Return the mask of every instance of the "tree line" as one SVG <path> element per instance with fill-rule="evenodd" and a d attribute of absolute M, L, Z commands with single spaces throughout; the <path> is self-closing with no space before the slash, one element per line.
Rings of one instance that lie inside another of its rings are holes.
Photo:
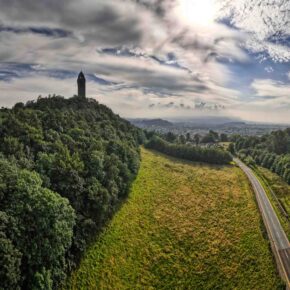
<path fill-rule="evenodd" d="M 74 97 L 68 100 L 58 96 L 47 98 L 39 98 L 36 102 L 18 103 L 12 109 L 2 108 L 0 112 L 0 281 L 0 289 L 55 289 L 59 287 L 66 276 L 77 264 L 80 257 L 88 245 L 112 215 L 122 200 L 126 197 L 131 183 L 138 171 L 140 161 L 139 144 L 144 143 L 144 133 L 116 115 L 108 108 L 93 100 Z"/>
<path fill-rule="evenodd" d="M 211 148 L 205 148 L 197 146 L 178 144 L 174 143 L 170 143 L 163 139 L 155 135 L 153 135 L 149 141 L 145 145 L 147 148 L 156 150 L 162 153 L 175 157 L 191 161 L 204 162 L 214 164 L 227 164 L 232 161 L 232 157 L 228 152 L 221 149 Z"/>
<path fill-rule="evenodd" d="M 255 165 L 256 164 L 269 169 L 273 172 L 277 174 L 285 180 L 290 185 L 290 127 L 285 130 L 274 131 L 269 134 L 266 134 L 260 137 L 254 136 L 235 136 L 234 141 L 230 146 L 229 149 L 232 153 L 236 153 L 242 159 L 247 163 L 251 165 Z"/>
<path fill-rule="evenodd" d="M 223 133 L 219 134 L 213 130 L 209 130 L 209 132 L 203 136 L 197 133 L 195 134 L 190 134 L 190 131 L 185 134 L 181 134 L 177 135 L 170 131 L 164 134 L 160 134 L 161 137 L 167 141 L 173 143 L 185 144 L 190 143 L 194 144 L 197 146 L 201 144 L 215 143 L 222 142 L 228 142 L 229 140 L 227 134 Z"/>

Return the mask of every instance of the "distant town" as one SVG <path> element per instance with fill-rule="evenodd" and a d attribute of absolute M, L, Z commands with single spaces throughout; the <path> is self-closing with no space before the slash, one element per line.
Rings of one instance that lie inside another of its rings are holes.
<path fill-rule="evenodd" d="M 245 122 L 222 118 L 214 118 L 205 120 L 203 118 L 186 121 L 169 121 L 162 119 L 128 119 L 131 123 L 140 128 L 161 133 L 166 133 L 171 132 L 177 135 L 184 135 L 188 133 L 192 136 L 196 134 L 203 136 L 207 134 L 209 130 L 213 130 L 220 134 L 224 134 L 231 135 L 238 134 L 244 136 L 261 136 L 265 134 L 269 133 L 273 131 L 286 129 L 290 125 L 280 124 L 274 124 L 252 123 Z"/>

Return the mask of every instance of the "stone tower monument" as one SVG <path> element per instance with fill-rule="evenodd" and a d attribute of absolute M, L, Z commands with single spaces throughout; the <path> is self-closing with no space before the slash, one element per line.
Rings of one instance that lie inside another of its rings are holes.
<path fill-rule="evenodd" d="M 78 96 L 81 97 L 86 98 L 86 80 L 84 75 L 82 71 L 81 71 L 78 76 L 77 82 L 78 86 Z"/>

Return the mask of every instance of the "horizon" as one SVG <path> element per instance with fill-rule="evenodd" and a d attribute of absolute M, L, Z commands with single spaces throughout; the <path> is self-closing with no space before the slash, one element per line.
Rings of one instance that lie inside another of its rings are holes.
<path fill-rule="evenodd" d="M 17 103 L 35 99 L 40 95 L 56 94 L 68 97 L 77 93 L 76 81 L 79 71 L 83 70 L 87 79 L 87 95 L 112 108 L 114 112 L 125 118 L 159 118 L 164 119 L 220 117 L 240 119 L 247 122 L 278 124 L 290 124 L 289 108 L 290 104 L 290 29 L 287 25 L 290 11 L 289 3 L 283 0 L 278 0 L 270 5 L 262 1 L 246 0 L 239 1 L 217 0 L 206 0 L 202 2 L 195 0 L 141 0 L 137 1 L 129 0 L 118 3 L 103 0 L 61 1 L 40 2 L 36 4 L 31 0 L 8 2 L 1 0 L 0 20 L 0 107 L 10 107 Z"/>
<path fill-rule="evenodd" d="M 224 119 L 225 121 L 219 124 L 238 123 L 244 123 L 247 125 L 266 125 L 288 126 L 288 124 L 290 128 L 290 122 L 278 122 L 256 121 L 251 121 L 244 119 L 228 116 L 204 115 L 199 116 L 195 116 L 183 117 L 166 117 L 162 118 L 159 116 L 149 118 L 147 117 L 127 117 L 119 116 L 127 120 L 159 120 L 164 120 L 170 122 L 174 124 L 183 123 L 196 123 L 198 126 L 202 120 L 210 120 L 213 122 L 207 122 L 212 125 L 215 122 L 212 120 L 217 120 Z M 69 99 L 65 97 L 60 95 L 54 94 L 50 94 L 47 96 L 43 96 L 39 95 L 36 99 L 30 99 L 23 103 L 21 100 L 18 102 L 24 104 L 31 102 L 36 102 L 39 97 L 43 98 L 47 98 L 55 96 L 56 97 L 61 97 L 67 99 Z M 10 109 L 14 107 L 17 103 L 15 103 L 10 106 L 2 106 L 0 109 Z M 92 99 L 98 101 L 97 99 L 88 97 L 88 99 Z M 76 94 L 69 98 L 77 96 Z M 113 112 L 117 114 L 117 112 Z"/>
<path fill-rule="evenodd" d="M 209 124 L 213 124 L 215 122 L 212 120 L 220 119 L 224 119 L 226 120 L 225 121 L 218 124 L 217 125 L 223 124 L 238 123 L 243 123 L 247 125 L 269 125 L 286 126 L 290 125 L 290 123 L 283 123 L 265 122 L 259 121 L 261 122 L 249 121 L 241 119 L 233 119 L 221 116 L 222 117 L 215 117 L 201 116 L 203 117 L 186 118 L 182 119 L 182 118 L 143 118 L 126 118 L 124 119 L 131 120 L 145 121 L 148 120 L 162 120 L 170 122 L 174 124 L 183 123 L 191 123 L 199 125 L 202 119 L 203 120 L 211 120 L 212 122 L 213 123 L 208 122 Z M 226 121 L 227 118 L 229 120 L 227 121 Z"/>

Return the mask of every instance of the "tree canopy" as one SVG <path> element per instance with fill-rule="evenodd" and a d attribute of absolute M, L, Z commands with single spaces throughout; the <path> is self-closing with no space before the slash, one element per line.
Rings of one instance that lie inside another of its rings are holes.
<path fill-rule="evenodd" d="M 273 131 L 272 133 L 264 135 L 260 137 L 252 136 L 236 136 L 233 144 L 230 148 L 231 152 L 235 152 L 243 159 L 247 162 L 252 164 L 257 164 L 266 168 L 267 168 L 281 176 L 284 180 L 290 184 L 290 128 L 283 130 Z"/>
<path fill-rule="evenodd" d="M 227 152 L 221 149 L 213 148 L 205 148 L 196 146 L 170 143 L 161 138 L 157 136 L 153 136 L 146 144 L 146 147 L 152 149 L 156 150 L 169 155 L 175 157 L 192 161 L 204 162 L 208 163 L 217 164 L 228 164 L 232 159 L 231 155 Z"/>
<path fill-rule="evenodd" d="M 143 132 L 113 113 L 110 109 L 93 100 L 76 97 L 69 99 L 57 96 L 46 98 L 39 98 L 36 102 L 18 103 L 11 109 L 0 109 L 0 264 L 6 266 L 0 269 L 0 289 L 55 289 L 65 277 L 65 273 L 73 268 L 88 244 L 102 228 L 126 196 L 131 183 L 138 171 L 140 159 L 139 154 L 139 145 L 144 139 Z"/>

